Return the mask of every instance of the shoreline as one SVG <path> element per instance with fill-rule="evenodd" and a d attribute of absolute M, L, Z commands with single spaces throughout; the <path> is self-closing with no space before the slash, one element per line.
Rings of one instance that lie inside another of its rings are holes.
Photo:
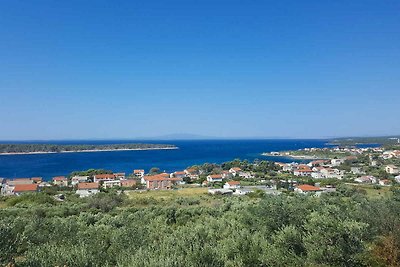
<path fill-rule="evenodd" d="M 275 157 L 282 157 L 292 159 L 296 159 L 313 160 L 324 159 L 324 158 L 313 156 L 305 156 L 289 155 L 277 154 L 279 155 L 267 153 L 263 153 L 260 155 L 264 156 Z"/>
<path fill-rule="evenodd" d="M 84 150 L 70 151 L 48 152 L 44 151 L 30 152 L 12 152 L 0 153 L 0 155 L 10 156 L 15 155 L 30 155 L 47 154 L 51 154 L 72 153 L 83 153 L 88 152 L 86 153 L 104 152 L 125 151 L 136 151 L 157 150 L 175 150 L 180 148 L 178 147 L 163 147 L 165 148 L 159 147 L 161 148 L 143 148 L 123 149 L 104 149 Z"/>

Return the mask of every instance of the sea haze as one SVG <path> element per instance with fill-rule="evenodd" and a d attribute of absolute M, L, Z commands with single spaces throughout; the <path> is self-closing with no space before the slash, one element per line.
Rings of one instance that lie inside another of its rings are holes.
<path fill-rule="evenodd" d="M 44 141 L 4 142 L 0 143 L 40 143 L 63 144 L 108 144 L 131 143 L 147 143 L 170 144 L 176 145 L 180 149 L 174 150 L 125 151 L 64 153 L 52 154 L 18 155 L 0 155 L 0 177 L 8 178 L 40 176 L 47 180 L 54 176 L 67 175 L 73 171 L 86 170 L 91 168 L 111 170 L 115 172 L 125 172 L 129 174 L 135 169 L 143 169 L 147 172 L 151 167 L 157 167 L 168 172 L 184 169 L 189 166 L 205 163 L 220 163 L 238 158 L 253 161 L 254 159 L 277 160 L 290 163 L 292 159 L 262 156 L 261 153 L 275 151 L 293 150 L 310 147 L 325 147 L 327 140 L 276 140 L 153 140 L 129 141 L 125 140 L 89 141 Z"/>

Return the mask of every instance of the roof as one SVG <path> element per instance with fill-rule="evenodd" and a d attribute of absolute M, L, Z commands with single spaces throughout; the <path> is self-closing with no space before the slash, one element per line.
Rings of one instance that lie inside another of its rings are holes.
<path fill-rule="evenodd" d="M 305 192 L 307 191 L 311 192 L 309 191 L 323 191 L 318 187 L 316 187 L 311 185 L 303 184 L 305 185 L 301 185 L 297 186 L 297 188 Z"/>
<path fill-rule="evenodd" d="M 241 183 L 238 181 L 228 181 L 227 183 L 230 185 L 238 185 Z"/>
<path fill-rule="evenodd" d="M 38 185 L 36 184 L 19 184 L 15 185 L 13 192 L 14 191 L 15 192 L 22 192 L 37 191 L 38 187 Z"/>
<path fill-rule="evenodd" d="M 97 179 L 113 179 L 115 178 L 114 174 L 98 174 L 93 176 Z"/>
<path fill-rule="evenodd" d="M 180 181 L 183 179 L 177 178 L 171 178 L 164 176 L 166 175 L 158 174 L 160 175 L 145 176 L 142 178 L 146 181 Z"/>
<path fill-rule="evenodd" d="M 220 179 L 223 177 L 219 174 L 213 174 L 208 176 L 212 179 Z"/>
<path fill-rule="evenodd" d="M 237 167 L 234 167 L 230 169 L 233 169 L 231 170 L 237 171 L 241 171 L 241 168 Z"/>
<path fill-rule="evenodd" d="M 98 189 L 99 185 L 98 183 L 78 183 L 78 189 Z"/>
<path fill-rule="evenodd" d="M 53 181 L 65 181 L 68 179 L 64 176 L 56 176 L 58 177 L 53 177 Z"/>
<path fill-rule="evenodd" d="M 33 177 L 30 179 L 37 182 L 38 181 L 42 181 L 42 177 Z"/>
<path fill-rule="evenodd" d="M 142 169 L 135 169 L 134 172 L 134 174 L 143 173 L 144 173 L 144 170 Z"/>
<path fill-rule="evenodd" d="M 174 173 L 174 174 L 179 175 L 183 175 L 187 174 L 183 171 L 177 171 L 175 172 Z"/>
<path fill-rule="evenodd" d="M 114 173 L 113 175 L 116 177 L 117 176 L 125 176 L 125 173 Z"/>

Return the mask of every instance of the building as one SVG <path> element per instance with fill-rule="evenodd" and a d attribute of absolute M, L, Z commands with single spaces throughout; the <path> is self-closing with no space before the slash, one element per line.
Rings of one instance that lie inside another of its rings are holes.
<path fill-rule="evenodd" d="M 249 179 L 255 178 L 254 177 L 254 175 L 250 172 L 240 171 L 238 175 L 240 178 Z"/>
<path fill-rule="evenodd" d="M 76 193 L 77 194 L 81 197 L 87 197 L 98 193 L 99 191 L 99 184 L 97 183 L 79 183 L 78 186 Z"/>
<path fill-rule="evenodd" d="M 397 166 L 393 165 L 388 165 L 385 167 L 385 171 L 390 174 L 398 174 L 399 172 L 399 168 Z"/>
<path fill-rule="evenodd" d="M 187 177 L 188 177 L 192 180 L 197 180 L 199 177 L 199 171 L 197 169 L 193 168 L 188 168 L 190 169 L 185 169 L 184 171 Z"/>
<path fill-rule="evenodd" d="M 52 180 L 54 185 L 59 186 L 68 186 L 68 179 L 64 176 L 56 176 L 58 177 L 53 177 Z"/>
<path fill-rule="evenodd" d="M 34 182 L 33 183 L 39 184 L 43 182 L 43 181 L 42 177 L 33 177 L 30 179 Z"/>
<path fill-rule="evenodd" d="M 107 181 L 115 180 L 115 178 L 114 174 L 96 174 L 98 175 L 94 175 L 94 181 L 95 183 Z"/>
<path fill-rule="evenodd" d="M 125 173 L 115 173 L 113 174 L 115 179 L 120 179 L 118 180 L 122 179 L 125 179 L 126 176 Z"/>
<path fill-rule="evenodd" d="M 120 187 L 121 185 L 121 181 L 119 180 L 104 180 L 102 183 L 102 187 L 105 189 L 116 187 Z"/>
<path fill-rule="evenodd" d="M 242 169 L 238 167 L 234 167 L 230 169 L 229 168 L 229 172 L 234 176 L 238 175 L 241 170 Z"/>
<path fill-rule="evenodd" d="M 379 185 L 386 186 L 390 186 L 391 185 L 391 181 L 387 179 L 382 179 L 384 180 L 379 180 Z"/>
<path fill-rule="evenodd" d="M 141 181 L 145 184 L 147 189 L 170 189 L 174 186 L 181 183 L 183 179 L 179 178 L 173 178 L 165 177 L 165 175 L 159 174 L 160 175 L 144 176 Z"/>
<path fill-rule="evenodd" d="M 233 190 L 227 189 L 208 189 L 208 193 L 214 195 L 231 195 L 233 194 Z"/>
<path fill-rule="evenodd" d="M 138 178 L 142 178 L 144 176 L 145 172 L 143 169 L 135 169 L 133 172 L 134 176 Z"/>
<path fill-rule="evenodd" d="M 331 159 L 331 165 L 334 166 L 338 166 L 342 164 L 343 162 L 344 164 L 344 159 Z"/>
<path fill-rule="evenodd" d="M 225 183 L 223 187 L 225 189 L 235 189 L 240 188 L 240 182 L 238 181 L 229 181 Z"/>
<path fill-rule="evenodd" d="M 296 169 L 294 169 L 293 174 L 296 176 L 311 176 L 312 172 L 313 172 L 309 166 L 305 165 L 298 165 Z"/>
<path fill-rule="evenodd" d="M 181 178 L 181 179 L 185 177 L 186 177 L 186 175 L 185 171 L 176 171 L 169 176 L 172 178 Z"/>
<path fill-rule="evenodd" d="M 38 192 L 38 184 L 18 184 L 14 186 L 12 191 L 14 195 L 20 195 L 26 193 Z"/>
<path fill-rule="evenodd" d="M 305 194 L 314 194 L 319 195 L 324 191 L 320 188 L 315 186 L 305 184 L 303 185 L 299 185 L 295 187 L 294 191 L 298 193 Z"/>
<path fill-rule="evenodd" d="M 211 174 L 213 175 L 208 175 L 207 177 L 207 181 L 211 183 L 212 182 L 222 182 L 223 180 L 222 175 L 220 174 Z"/>
<path fill-rule="evenodd" d="M 125 180 L 120 180 L 121 184 L 121 187 L 125 187 L 129 188 L 128 187 L 132 188 L 135 187 L 137 182 L 135 181 L 137 180 L 131 179 L 123 179 Z"/>
<path fill-rule="evenodd" d="M 74 186 L 78 184 L 79 183 L 87 182 L 89 178 L 89 176 L 75 176 L 71 178 L 71 184 Z"/>
<path fill-rule="evenodd" d="M 362 176 L 353 180 L 356 182 L 361 183 L 377 183 L 377 179 L 373 176 Z"/>

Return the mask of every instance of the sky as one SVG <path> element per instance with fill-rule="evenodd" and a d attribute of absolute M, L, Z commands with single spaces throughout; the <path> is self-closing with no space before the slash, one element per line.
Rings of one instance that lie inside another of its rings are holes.
<path fill-rule="evenodd" d="M 246 0 L 116 1 L 34 1 L 2 0 L 0 4 L 0 140 L 92 139 L 139 138 L 188 133 L 203 136 L 225 138 L 319 138 L 346 136 L 376 136 L 400 134 L 400 2 L 380 0 L 326 1 Z"/>

